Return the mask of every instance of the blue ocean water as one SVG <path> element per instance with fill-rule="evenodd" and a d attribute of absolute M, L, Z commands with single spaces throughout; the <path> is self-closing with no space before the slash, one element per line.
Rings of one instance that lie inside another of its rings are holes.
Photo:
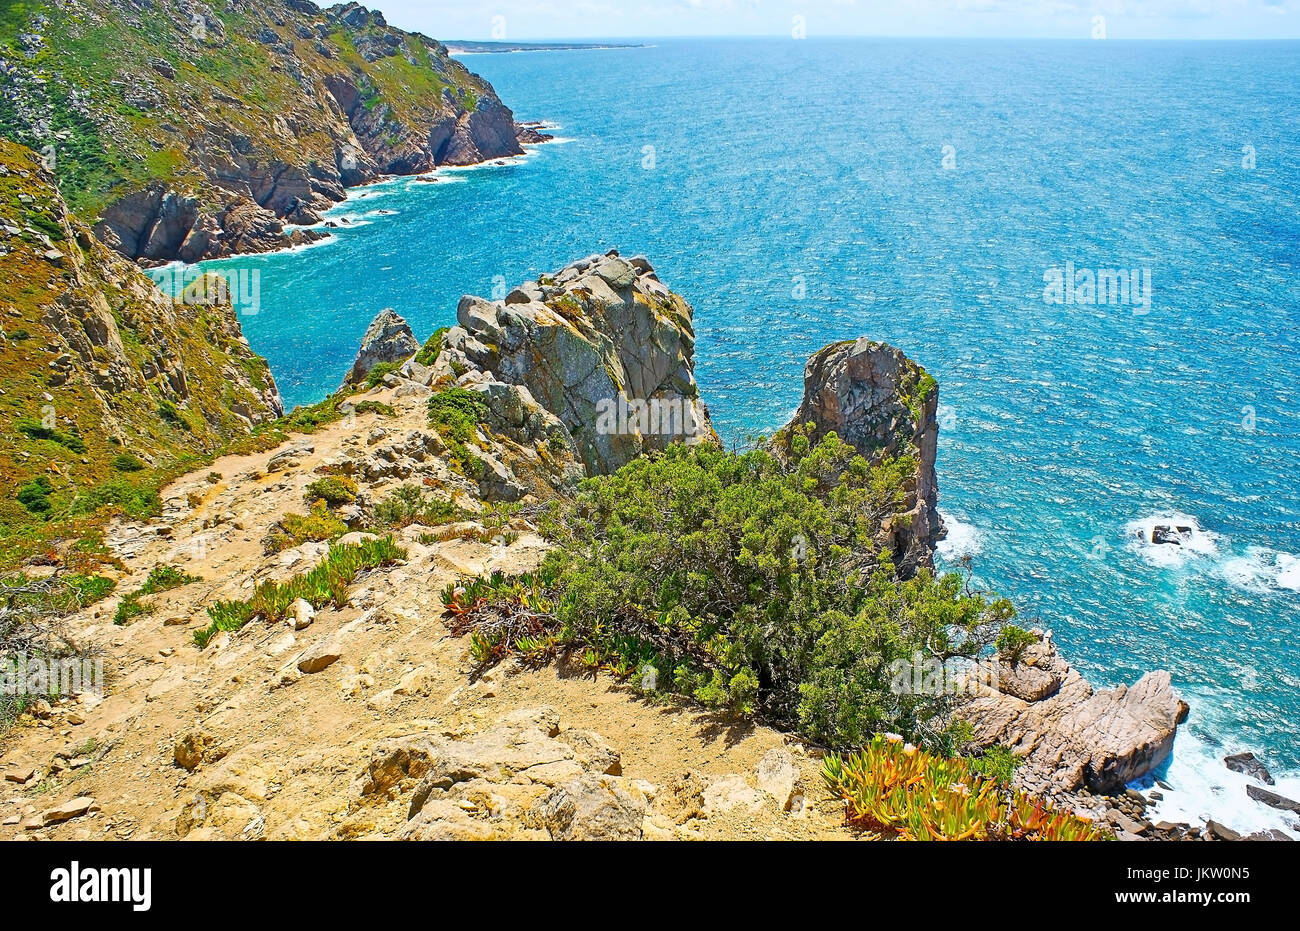
<path fill-rule="evenodd" d="M 697 375 L 720 434 L 729 439 L 782 424 L 799 400 L 803 361 L 828 341 L 864 335 L 894 343 L 926 366 L 941 382 L 940 504 L 953 529 L 945 557 L 969 554 L 980 582 L 1013 598 L 1027 617 L 1053 629 L 1065 653 L 1099 685 L 1132 682 L 1148 668 L 1168 668 L 1194 710 L 1167 774 L 1190 815 L 1230 812 L 1240 823 L 1260 821 L 1217 758 L 1251 748 L 1277 772 L 1300 775 L 1300 502 L 1294 473 L 1299 460 L 1300 162 L 1300 43 L 979 42 L 857 39 L 672 41 L 641 49 L 472 56 L 465 63 L 488 78 L 521 118 L 553 121 L 562 139 L 502 165 L 439 174 L 438 184 L 403 179 L 364 190 L 334 212 L 354 221 L 325 246 L 213 264 L 261 270 L 261 312 L 242 321 L 253 348 L 267 357 L 289 403 L 313 402 L 337 386 L 372 315 L 395 306 L 422 335 L 452 322 L 461 293 L 490 294 L 598 250 L 644 253 L 696 309 Z M 1151 306 L 1045 302 L 1044 273 L 1070 262 L 1076 269 L 1139 268 L 1151 274 Z M 1202 530 L 1177 554 L 1135 543 L 1136 522 L 1168 516 Z"/>

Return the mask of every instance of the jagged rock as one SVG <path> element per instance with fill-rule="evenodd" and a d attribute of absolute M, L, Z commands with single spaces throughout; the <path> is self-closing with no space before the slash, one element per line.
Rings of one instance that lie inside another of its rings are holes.
<path fill-rule="evenodd" d="M 1246 790 L 1249 797 L 1270 807 L 1280 810 L 1300 814 L 1300 803 L 1255 785 L 1247 785 Z"/>
<path fill-rule="evenodd" d="M 1011 747 L 1026 763 L 1016 772 L 1019 780 L 1040 777 L 1068 791 L 1084 787 L 1097 794 L 1113 791 L 1157 768 L 1170 754 L 1177 726 L 1186 718 L 1188 707 L 1174 693 L 1167 671 L 1148 672 L 1134 686 L 1097 691 L 1076 671 L 1055 654 L 1054 644 L 1047 637 L 1036 654 L 1036 669 L 1050 669 L 1062 679 L 1057 689 L 1032 702 L 997 688 L 985 688 L 965 703 L 958 713 L 974 727 L 974 742 L 981 746 L 1000 744 Z M 1034 678 L 1029 694 L 1042 694 L 1041 679 Z M 1016 676 L 1011 687 L 1023 690 L 1024 676 Z"/>
<path fill-rule="evenodd" d="M 827 346 L 814 355 L 805 366 L 803 398 L 792 423 L 815 424 L 814 442 L 832 431 L 870 462 L 906 455 L 916 460 L 916 474 L 906 488 L 907 498 L 901 513 L 891 523 L 891 544 L 899 567 L 905 572 L 933 564 L 934 547 L 944 534 L 937 508 L 938 485 L 936 476 L 938 387 L 924 370 L 895 348 L 863 338 Z"/>
<path fill-rule="evenodd" d="M 643 453 L 661 449 L 675 441 L 696 442 L 716 440 L 693 376 L 694 331 L 690 304 L 664 287 L 644 260 L 641 271 L 614 252 L 576 262 L 555 274 L 512 290 L 504 302 L 465 296 L 458 306 L 458 325 L 447 332 L 432 374 L 483 394 L 491 412 L 492 428 L 522 449 L 507 449 L 501 463 L 516 474 L 517 486 L 535 487 L 527 476 L 543 472 L 542 480 L 559 487 L 581 474 L 608 474 Z M 546 463 L 533 451 L 544 444 Z"/>
<path fill-rule="evenodd" d="M 1224 763 L 1229 770 L 1243 774 L 1267 785 L 1274 785 L 1275 781 L 1264 764 L 1256 758 L 1252 752 L 1245 752 L 1231 755 L 1224 758 Z"/>
<path fill-rule="evenodd" d="M 390 307 L 383 310 L 372 320 L 363 338 L 360 349 L 348 376 L 347 383 L 357 384 L 363 381 L 371 370 L 377 365 L 403 362 L 417 353 L 420 347 L 406 321 Z"/>
<path fill-rule="evenodd" d="M 573 841 L 586 840 L 607 840 L 624 841 L 641 839 L 643 821 L 648 811 L 647 799 L 630 783 L 618 777 L 586 775 L 558 786 L 540 807 L 541 821 L 555 840 Z"/>

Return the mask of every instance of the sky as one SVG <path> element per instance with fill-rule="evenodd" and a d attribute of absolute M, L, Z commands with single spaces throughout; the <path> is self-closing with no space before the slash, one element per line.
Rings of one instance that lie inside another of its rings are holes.
<path fill-rule="evenodd" d="M 443 39 L 505 40 L 647 38 L 720 35 L 791 36 L 802 29 L 807 37 L 857 35 L 881 36 L 1004 37 L 1143 39 L 1300 39 L 1300 0 L 883 0 L 363 0 L 368 5 L 382 10 L 391 24 Z"/>

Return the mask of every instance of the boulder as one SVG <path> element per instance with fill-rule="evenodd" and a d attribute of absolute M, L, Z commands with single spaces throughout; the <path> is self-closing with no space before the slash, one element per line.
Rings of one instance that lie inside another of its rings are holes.
<path fill-rule="evenodd" d="M 1250 798 L 1275 809 L 1300 814 L 1300 803 L 1258 786 L 1248 784 L 1247 793 Z"/>
<path fill-rule="evenodd" d="M 1274 780 L 1266 766 L 1256 758 L 1252 752 L 1244 752 L 1224 757 L 1224 763 L 1229 770 L 1246 775 L 1266 785 L 1274 785 Z"/>
<path fill-rule="evenodd" d="M 304 674 L 312 674 L 320 672 L 337 662 L 342 656 L 343 650 L 339 636 L 328 635 L 323 637 L 307 650 L 299 656 L 296 665 L 298 671 Z"/>
<path fill-rule="evenodd" d="M 421 348 L 407 322 L 393 309 L 387 308 L 379 312 L 369 325 L 364 336 L 357 356 L 345 384 L 357 384 L 363 381 L 372 369 L 381 364 L 394 364 L 404 362 L 416 354 Z"/>
<path fill-rule="evenodd" d="M 645 797 L 632 785 L 622 778 L 588 774 L 565 783 L 554 790 L 539 807 L 540 820 L 555 840 L 571 841 L 586 840 L 625 841 L 641 839 L 643 822 L 649 807 Z"/>
<path fill-rule="evenodd" d="M 1095 793 L 1110 793 L 1157 768 L 1170 754 L 1178 724 L 1185 720 L 1189 707 L 1174 693 L 1168 671 L 1147 672 L 1134 686 L 1097 691 L 1058 655 L 1049 636 L 1044 638 L 1032 654 L 1035 670 L 1061 682 L 1054 690 L 1044 689 L 1042 677 L 1016 673 L 1009 682 L 982 689 L 963 704 L 958 713 L 974 727 L 974 742 L 981 747 L 998 744 L 1010 747 L 1025 762 L 1017 772 L 1017 780 L 1043 779 L 1069 791 L 1085 787 Z"/>
<path fill-rule="evenodd" d="M 584 260 L 512 290 L 503 302 L 467 296 L 458 304 L 458 325 L 447 332 L 434 375 L 483 393 L 492 412 L 493 428 L 521 446 L 547 445 L 553 479 L 569 480 L 565 465 L 576 462 L 587 475 L 609 473 L 644 453 L 662 449 L 671 443 L 716 440 L 694 378 L 693 310 L 685 300 L 662 287 L 645 261 L 642 271 L 613 252 Z"/>

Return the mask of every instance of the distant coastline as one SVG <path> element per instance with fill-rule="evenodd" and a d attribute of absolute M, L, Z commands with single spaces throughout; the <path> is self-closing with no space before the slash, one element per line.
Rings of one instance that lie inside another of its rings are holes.
<path fill-rule="evenodd" d="M 444 43 L 449 55 L 498 54 L 521 52 L 560 51 L 602 50 L 619 49 L 648 48 L 648 44 L 596 43 L 513 42 L 497 41 L 448 41 Z"/>

